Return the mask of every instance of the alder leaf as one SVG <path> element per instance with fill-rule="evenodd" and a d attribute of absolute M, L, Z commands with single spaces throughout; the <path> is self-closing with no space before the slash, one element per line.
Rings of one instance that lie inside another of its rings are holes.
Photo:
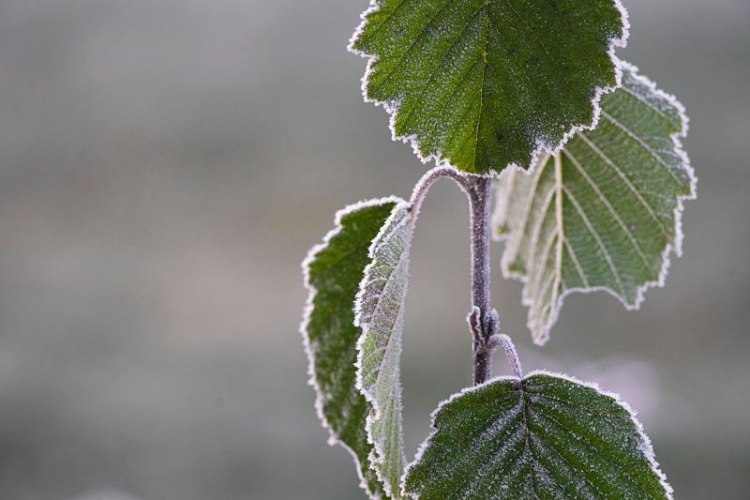
<path fill-rule="evenodd" d="M 633 66 L 625 64 L 623 68 L 622 87 L 601 99 L 602 117 L 596 130 L 577 133 L 557 155 L 544 155 L 530 176 L 512 169 L 504 173 L 498 182 L 495 236 L 507 239 L 502 265 L 504 275 L 524 280 L 523 301 L 529 308 L 528 324 L 536 343 L 543 344 L 547 340 L 565 296 L 573 292 L 607 291 L 620 299 L 629 310 L 639 308 L 645 290 L 651 286 L 663 285 L 672 251 L 680 256 L 682 237 L 680 222 L 684 199 L 694 198 L 696 180 L 680 141 L 687 133 L 688 120 L 681 105 L 671 96 L 659 90 Z"/>
<path fill-rule="evenodd" d="M 624 46 L 627 36 L 627 15 L 619 0 L 564 0 L 542 1 L 512 0 L 373 0 L 350 44 L 350 50 L 369 59 L 363 83 L 364 99 L 383 105 L 390 115 L 393 138 L 411 142 L 420 159 L 448 163 L 463 171 L 482 174 L 502 171 L 511 163 L 527 169 L 541 150 L 555 151 L 576 130 L 595 126 L 600 96 L 619 85 L 619 62 L 614 55 L 614 46 Z"/>
<path fill-rule="evenodd" d="M 303 265 L 305 284 L 309 291 L 306 312 L 301 328 L 309 360 L 310 382 L 317 391 L 316 407 L 323 424 L 330 432 L 329 444 L 339 443 L 351 452 L 357 464 L 362 486 L 373 499 L 386 496 L 382 485 L 371 465 L 369 457 L 372 450 L 366 431 L 366 419 L 373 409 L 356 387 L 356 372 L 357 344 L 361 330 L 355 325 L 354 304 L 365 269 L 370 262 L 369 249 L 394 209 L 407 203 L 398 198 L 391 197 L 363 202 L 347 207 L 336 214 L 335 227 L 324 239 L 323 243 L 312 248 Z"/>
<path fill-rule="evenodd" d="M 501 499 L 518 500 L 546 498 L 620 498 L 657 499 L 672 498 L 672 491 L 654 459 L 650 442 L 629 407 L 614 395 L 602 392 L 597 387 L 564 376 L 535 371 L 524 378 L 501 377 L 459 393 L 440 405 L 433 415 L 433 433 L 423 444 L 416 460 L 408 467 L 404 482 L 405 491 L 421 499 L 457 498 L 483 500 Z"/>
<path fill-rule="evenodd" d="M 358 343 L 357 382 L 359 389 L 372 406 L 366 425 L 369 440 L 374 445 L 370 460 L 385 488 L 386 493 L 393 498 L 400 498 L 400 481 L 404 466 L 404 458 L 402 428 L 402 390 L 400 380 L 400 361 L 402 346 L 403 312 L 408 283 L 409 251 L 414 228 L 408 203 L 401 203 L 395 207 L 379 234 L 373 241 L 369 254 L 371 261 L 365 271 L 355 307 L 355 323 L 362 328 L 362 334 Z"/>

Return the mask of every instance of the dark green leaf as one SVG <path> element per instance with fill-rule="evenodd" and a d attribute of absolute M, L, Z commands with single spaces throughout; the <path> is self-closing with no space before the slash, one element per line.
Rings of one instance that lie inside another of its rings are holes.
<path fill-rule="evenodd" d="M 375 498 L 384 496 L 383 487 L 371 465 L 369 457 L 373 447 L 368 441 L 365 425 L 366 419 L 372 408 L 356 388 L 356 374 L 357 342 L 360 336 L 360 329 L 354 325 L 354 302 L 366 267 L 370 262 L 368 249 L 395 207 L 406 202 L 397 198 L 387 198 L 355 204 L 337 213 L 335 229 L 328 234 L 322 244 L 314 247 L 303 264 L 306 285 L 309 291 L 308 305 L 301 329 L 304 337 L 310 362 L 311 383 L 316 389 L 319 415 L 325 427 L 329 429 L 332 443 L 339 443 L 350 451 L 356 460 L 363 487 Z"/>
<path fill-rule="evenodd" d="M 405 478 L 405 491 L 422 499 L 439 500 L 451 498 L 484 500 L 503 499 L 514 500 L 537 499 L 671 499 L 671 490 L 653 458 L 651 445 L 631 411 L 613 395 L 602 392 L 593 386 L 565 377 L 537 371 L 524 378 L 499 378 L 457 394 L 438 408 L 433 418 L 434 433 L 423 445 L 418 457 L 408 469 Z"/>
<path fill-rule="evenodd" d="M 394 138 L 411 140 L 421 159 L 436 158 L 467 172 L 485 174 L 502 171 L 511 163 L 528 169 L 541 149 L 550 151 L 559 147 L 572 132 L 594 125 L 600 94 L 617 86 L 618 62 L 614 56 L 614 46 L 623 46 L 627 35 L 626 15 L 618 0 L 379 0 L 363 15 L 364 20 L 351 42 L 350 49 L 370 59 L 363 85 L 366 100 L 383 104 L 392 115 L 391 126 Z"/>

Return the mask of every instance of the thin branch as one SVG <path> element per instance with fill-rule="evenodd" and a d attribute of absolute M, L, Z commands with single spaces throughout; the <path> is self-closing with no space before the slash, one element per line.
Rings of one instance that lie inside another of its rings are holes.
<path fill-rule="evenodd" d="M 482 335 L 480 340 L 475 337 L 474 346 L 474 384 L 481 384 L 490 378 L 492 373 L 492 349 L 487 348 L 488 341 L 497 327 L 496 312 L 493 319 L 490 306 L 490 205 L 492 178 L 488 177 L 473 177 L 468 192 L 470 204 L 471 256 L 472 308 L 479 309 L 479 323 Z"/>
<path fill-rule="evenodd" d="M 497 311 L 490 308 L 490 209 L 492 178 L 471 175 L 460 172 L 452 167 L 436 167 L 427 172 L 415 186 L 410 202 L 411 223 L 415 223 L 424 200 L 431 186 L 439 179 L 447 177 L 455 181 L 467 195 L 470 205 L 471 261 L 471 298 L 472 308 L 467 319 L 473 338 L 474 378 L 475 384 L 480 384 L 490 379 L 492 374 L 492 356 L 497 347 L 502 347 L 515 374 L 521 378 L 521 367 L 513 343 L 507 335 L 497 334 L 499 323 Z"/>
<path fill-rule="evenodd" d="M 452 167 L 437 167 L 428 171 L 418 182 L 414 188 L 410 202 L 410 211 L 412 218 L 412 225 L 416 221 L 423 202 L 430 188 L 437 180 L 447 177 L 453 179 L 468 196 L 471 183 L 470 177 L 461 173 Z"/>
<path fill-rule="evenodd" d="M 514 344 L 509 336 L 505 334 L 493 334 L 488 341 L 488 348 L 494 351 L 494 348 L 501 347 L 505 353 L 509 363 L 515 376 L 519 378 L 523 378 L 522 366 L 515 347 Z"/>

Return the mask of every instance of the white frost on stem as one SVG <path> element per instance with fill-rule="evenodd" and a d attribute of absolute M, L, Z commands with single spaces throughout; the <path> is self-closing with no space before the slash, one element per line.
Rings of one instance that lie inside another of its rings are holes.
<path fill-rule="evenodd" d="M 502 347 L 505 354 L 512 369 L 514 375 L 519 378 L 523 378 L 522 366 L 514 344 L 511 338 L 506 334 L 498 334 L 496 333 L 491 336 L 488 342 L 488 346 L 493 350 L 498 347 Z"/>
<path fill-rule="evenodd" d="M 455 168 L 448 166 L 440 166 L 429 170 L 417 183 L 414 188 L 410 201 L 410 211 L 412 215 L 412 225 L 416 222 L 422 204 L 430 188 L 437 180 L 447 177 L 454 180 L 464 192 L 468 194 L 470 183 L 468 175 L 460 172 Z"/>

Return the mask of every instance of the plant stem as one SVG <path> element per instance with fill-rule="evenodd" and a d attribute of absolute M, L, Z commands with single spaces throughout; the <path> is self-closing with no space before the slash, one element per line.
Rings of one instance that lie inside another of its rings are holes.
<path fill-rule="evenodd" d="M 455 181 L 468 196 L 471 183 L 469 178 L 452 167 L 436 167 L 427 172 L 416 184 L 411 197 L 410 204 L 410 210 L 412 218 L 412 223 L 415 223 L 425 197 L 431 186 L 438 180 L 445 177 L 448 177 Z"/>
<path fill-rule="evenodd" d="M 478 323 L 480 333 L 474 337 L 474 384 L 480 384 L 492 377 L 492 353 L 494 349 L 490 348 L 489 340 L 497 326 L 493 320 L 490 305 L 490 205 L 492 178 L 486 177 L 474 177 L 468 191 L 470 207 L 471 253 L 472 307 L 478 309 L 479 314 Z"/>
<path fill-rule="evenodd" d="M 475 176 L 459 172 L 451 167 L 436 167 L 425 174 L 415 187 L 410 202 L 412 225 L 416 222 L 422 203 L 431 186 L 438 180 L 445 177 L 453 179 L 468 196 L 470 207 L 472 305 L 471 312 L 467 319 L 474 339 L 473 350 L 474 374 L 474 384 L 480 384 L 490 379 L 492 374 L 492 356 L 497 346 L 502 344 L 515 374 L 520 377 L 520 364 L 513 348 L 506 348 L 502 338 L 497 337 L 498 320 L 496 311 L 490 308 L 490 209 L 492 178 Z"/>

